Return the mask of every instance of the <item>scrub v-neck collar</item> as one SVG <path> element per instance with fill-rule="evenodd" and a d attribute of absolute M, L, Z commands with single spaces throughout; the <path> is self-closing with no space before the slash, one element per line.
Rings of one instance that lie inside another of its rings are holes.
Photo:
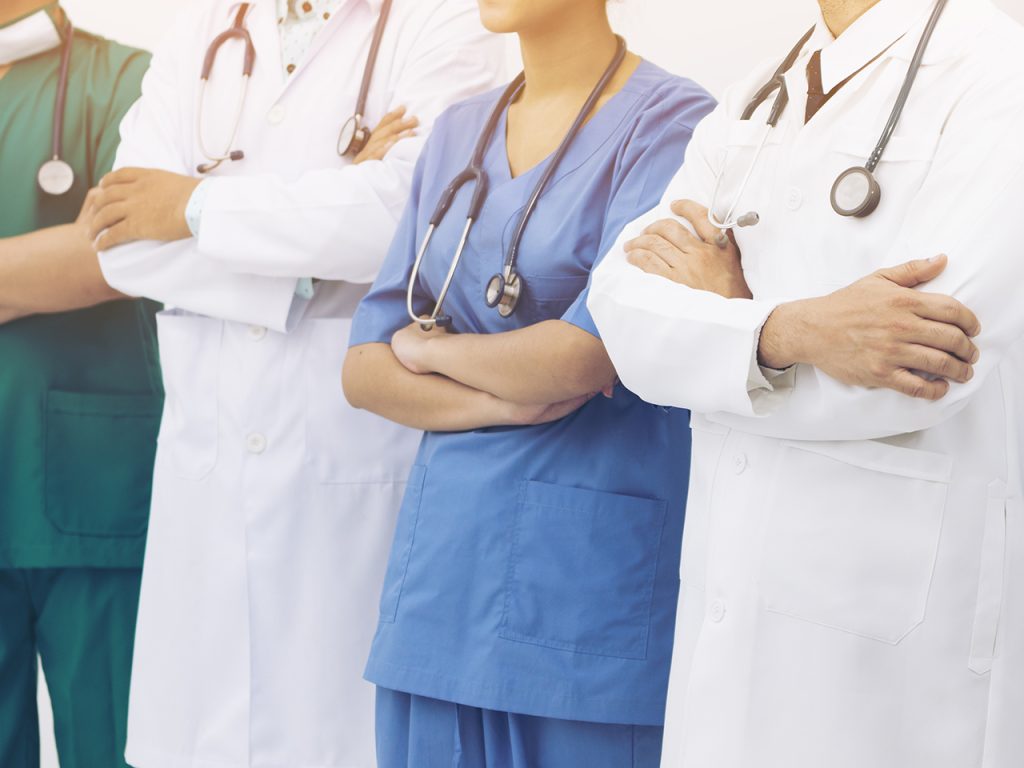
<path fill-rule="evenodd" d="M 643 69 L 649 66 L 647 60 L 642 60 L 619 91 L 612 96 L 582 127 L 570 146 L 554 176 L 548 184 L 548 188 L 556 184 L 566 175 L 582 165 L 611 137 L 615 128 L 620 124 L 626 104 L 626 95 L 632 91 L 632 86 Z M 536 182 L 553 158 L 555 150 L 548 154 L 545 158 L 517 176 L 513 176 L 508 152 L 507 137 L 508 106 L 502 113 L 485 156 L 485 164 L 494 186 L 517 186 Z"/>

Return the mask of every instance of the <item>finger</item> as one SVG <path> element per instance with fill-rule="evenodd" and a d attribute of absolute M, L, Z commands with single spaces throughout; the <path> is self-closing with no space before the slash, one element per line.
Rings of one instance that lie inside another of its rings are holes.
<path fill-rule="evenodd" d="M 661 237 L 681 250 L 700 246 L 703 242 L 678 220 L 670 219 L 664 219 L 655 222 L 644 229 L 644 235 L 655 235 Z"/>
<path fill-rule="evenodd" d="M 876 274 L 906 288 L 912 288 L 934 279 L 943 272 L 947 265 L 947 258 L 944 254 L 927 259 L 914 260 L 895 266 L 877 271 Z"/>
<path fill-rule="evenodd" d="M 680 269 L 684 266 L 687 255 L 692 251 L 685 249 L 681 249 L 677 244 L 670 242 L 661 236 L 656 234 L 642 235 L 632 241 L 633 250 L 637 249 L 652 252 L 660 258 L 671 268 Z M 694 237 L 689 248 L 694 248 L 701 244 Z"/>
<path fill-rule="evenodd" d="M 902 367 L 961 383 L 965 383 L 973 378 L 973 366 L 946 352 L 919 345 L 909 345 L 896 362 Z"/>
<path fill-rule="evenodd" d="M 634 266 L 637 267 L 646 273 L 661 276 L 669 279 L 673 279 L 672 274 L 673 270 L 666 262 L 653 252 L 645 250 L 633 250 L 627 256 L 627 261 Z"/>
<path fill-rule="evenodd" d="M 708 219 L 708 209 L 692 200 L 678 200 L 672 203 L 670 207 L 673 213 L 689 222 L 700 239 L 709 243 L 719 243 L 722 232 L 719 228 L 712 225 Z"/>
<path fill-rule="evenodd" d="M 88 228 L 90 239 L 95 239 L 105 230 L 107 230 L 125 220 L 129 211 L 127 203 L 121 202 L 116 202 L 105 206 L 101 209 L 97 210 L 89 224 Z"/>
<path fill-rule="evenodd" d="M 399 106 L 385 114 L 378 123 L 374 131 L 384 129 L 390 124 L 400 119 L 404 116 L 406 109 L 404 106 Z"/>
<path fill-rule="evenodd" d="M 99 187 L 104 189 L 116 185 L 130 183 L 138 179 L 140 169 L 134 168 L 124 168 L 107 174 L 100 180 Z"/>
<path fill-rule="evenodd" d="M 121 222 L 106 230 L 99 238 L 96 238 L 94 246 L 97 251 L 105 251 L 122 244 L 135 240 L 136 238 L 132 236 L 127 222 Z"/>
<path fill-rule="evenodd" d="M 906 335 L 906 340 L 921 345 L 953 354 L 966 363 L 975 364 L 980 358 L 980 352 L 978 348 L 962 329 L 954 325 L 928 320 L 915 324 Z"/>
<path fill-rule="evenodd" d="M 944 380 L 931 381 L 908 370 L 898 368 L 890 377 L 886 386 L 891 389 L 914 398 L 935 401 L 945 396 L 949 390 L 949 384 Z"/>
<path fill-rule="evenodd" d="M 406 130 L 410 130 L 418 125 L 418 122 L 410 121 L 396 121 L 386 125 L 378 126 L 371 134 L 371 143 L 375 141 L 380 142 L 392 137 Z"/>
<path fill-rule="evenodd" d="M 971 338 L 978 336 L 981 331 L 981 324 L 974 312 L 957 300 L 945 295 L 915 292 L 918 299 L 915 314 L 925 319 L 956 326 Z"/>

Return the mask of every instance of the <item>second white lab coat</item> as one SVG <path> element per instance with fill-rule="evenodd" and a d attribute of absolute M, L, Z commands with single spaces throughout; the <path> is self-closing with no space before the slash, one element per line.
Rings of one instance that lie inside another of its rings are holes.
<path fill-rule="evenodd" d="M 172 306 L 157 319 L 167 401 L 159 442 L 132 678 L 127 759 L 134 766 L 369 768 L 374 765 L 373 689 L 360 678 L 377 620 L 377 604 L 394 522 L 419 434 L 347 406 L 339 384 L 351 318 L 387 249 L 406 199 L 423 137 L 398 143 L 385 160 L 353 166 L 335 154 L 339 127 L 351 115 L 381 0 L 347 0 L 332 17 L 293 76 L 283 74 L 274 2 L 260 0 L 248 19 L 258 58 L 236 144 L 246 157 L 215 172 L 203 210 L 199 238 L 166 244 L 135 243 L 101 254 L 102 269 L 112 285 L 129 294 L 151 297 Z M 399 104 L 423 120 L 423 135 L 443 108 L 501 81 L 502 43 L 482 30 L 474 0 L 396 0 L 382 46 L 367 109 L 370 125 Z M 143 97 L 123 123 L 117 166 L 154 167 L 191 175 L 202 160 L 195 137 L 199 70 L 207 46 L 234 18 L 230 0 L 205 3 L 173 33 L 144 81 Z M 204 125 L 208 144 L 220 150 L 230 132 L 241 76 L 241 45 L 225 44 L 211 80 Z M 309 302 L 294 296 L 298 277 L 323 279 Z"/>
<path fill-rule="evenodd" d="M 792 101 L 762 154 L 737 212 L 758 211 L 760 224 L 735 231 L 753 300 L 729 300 L 643 273 L 626 262 L 621 241 L 595 273 L 589 306 L 624 384 L 651 402 L 693 409 L 692 469 L 681 570 L 682 585 L 663 756 L 666 768 L 1017 768 L 1024 762 L 1024 511 L 1021 476 L 1024 429 L 1024 261 L 1017 223 L 1024 208 L 1024 31 L 985 0 L 951 0 L 930 46 L 906 111 L 876 173 L 883 190 L 880 208 L 868 219 L 842 219 L 830 209 L 829 190 L 842 170 L 865 163 L 892 108 L 933 3 L 929 0 L 882 0 L 834 42 L 823 21 L 786 79 Z M 760 370 L 755 357 L 762 325 L 779 302 L 827 294 L 883 267 L 948 253 L 947 272 L 922 290 L 953 295 L 975 310 L 983 326 L 974 378 L 936 403 L 842 384 L 804 364 L 783 374 Z M 764 134 L 771 99 L 748 121 L 739 119 L 745 105 L 783 57 L 731 89 L 717 111 L 697 129 L 682 170 L 659 208 L 626 230 L 623 243 L 682 198 L 710 205 L 717 171 L 728 166 L 717 213 L 724 216 Z M 820 47 L 825 92 L 886 51 L 845 85 L 805 126 L 806 62 Z"/>

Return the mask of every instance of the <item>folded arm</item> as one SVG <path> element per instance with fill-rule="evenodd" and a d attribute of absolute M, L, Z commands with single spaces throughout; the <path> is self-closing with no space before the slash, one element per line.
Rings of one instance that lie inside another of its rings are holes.
<path fill-rule="evenodd" d="M 563 320 L 550 320 L 518 330 L 492 334 L 447 334 L 437 330 L 425 332 L 416 323 L 398 332 L 392 340 L 392 347 L 397 357 L 409 370 L 419 373 L 437 373 L 473 388 L 487 392 L 503 400 L 522 404 L 548 405 L 610 389 L 615 379 L 615 372 L 600 340 L 583 329 Z"/>
<path fill-rule="evenodd" d="M 352 347 L 347 354 L 343 371 L 343 384 L 346 397 L 354 407 L 368 410 L 392 421 L 424 431 L 465 431 L 495 426 L 521 426 L 557 420 L 579 408 L 588 398 L 578 398 L 552 406 L 526 406 L 510 402 L 437 374 L 417 374 L 409 371 L 397 358 L 388 344 L 372 343 Z"/>

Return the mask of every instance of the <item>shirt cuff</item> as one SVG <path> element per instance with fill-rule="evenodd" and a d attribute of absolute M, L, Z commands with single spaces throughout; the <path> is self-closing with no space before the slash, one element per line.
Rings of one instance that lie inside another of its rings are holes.
<path fill-rule="evenodd" d="M 193 237 L 199 238 L 202 212 L 210 187 L 210 179 L 205 179 L 199 183 L 188 200 L 185 211 L 185 217 L 186 223 Z"/>

